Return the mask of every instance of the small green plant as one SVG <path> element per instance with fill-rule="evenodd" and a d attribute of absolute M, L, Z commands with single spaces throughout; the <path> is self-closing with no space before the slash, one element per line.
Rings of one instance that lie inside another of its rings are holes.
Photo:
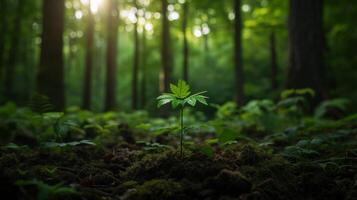
<path fill-rule="evenodd" d="M 58 199 L 56 198 L 62 199 L 60 198 L 68 197 L 68 195 L 77 195 L 78 193 L 74 188 L 65 186 L 61 183 L 59 183 L 55 185 L 48 185 L 48 184 L 38 180 L 18 180 L 15 184 L 21 187 L 30 186 L 36 186 L 37 188 L 37 200 Z"/>
<path fill-rule="evenodd" d="M 183 111 L 185 107 L 187 104 L 193 107 L 195 106 L 197 102 L 199 102 L 205 105 L 208 105 L 206 101 L 208 97 L 201 95 L 207 91 L 200 92 L 192 95 L 191 94 L 190 87 L 185 81 L 181 80 L 179 80 L 177 84 L 178 85 L 170 84 L 170 87 L 171 93 L 164 93 L 158 97 L 157 96 L 158 103 L 158 107 L 160 107 L 166 104 L 171 103 L 172 107 L 175 109 L 179 109 L 180 129 L 180 154 L 182 158 L 183 152 L 183 138 L 184 132 L 183 115 Z"/>

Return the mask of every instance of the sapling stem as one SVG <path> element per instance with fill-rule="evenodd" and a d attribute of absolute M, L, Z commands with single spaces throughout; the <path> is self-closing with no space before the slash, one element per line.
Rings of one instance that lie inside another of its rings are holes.
<path fill-rule="evenodd" d="M 181 106 L 180 111 L 180 155 L 182 159 L 183 156 L 183 136 L 184 132 L 183 121 L 183 106 Z"/>

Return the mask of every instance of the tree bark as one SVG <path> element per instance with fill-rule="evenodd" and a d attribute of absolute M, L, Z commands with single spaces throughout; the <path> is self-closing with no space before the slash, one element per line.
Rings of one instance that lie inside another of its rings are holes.
<path fill-rule="evenodd" d="M 134 58 L 133 63 L 132 82 L 132 109 L 134 110 L 138 109 L 138 82 L 139 64 L 139 57 L 140 53 L 139 46 L 138 25 L 138 20 L 135 22 L 134 27 Z M 134 6 L 138 9 L 137 1 L 135 0 L 134 1 Z M 135 13 L 137 19 L 138 19 L 138 12 Z"/>
<path fill-rule="evenodd" d="M 244 68 L 242 58 L 242 32 L 243 24 L 242 26 L 241 7 L 241 0 L 234 0 L 234 10 L 235 14 L 234 27 L 235 32 L 234 36 L 235 50 L 234 56 L 235 64 L 235 76 L 236 100 L 236 104 L 241 107 L 244 103 L 244 76 L 243 71 Z"/>
<path fill-rule="evenodd" d="M 187 25 L 189 8 L 187 0 L 183 5 L 183 20 L 182 25 L 183 43 L 183 78 L 187 83 L 189 80 L 189 49 L 187 37 Z"/>
<path fill-rule="evenodd" d="M 278 88 L 277 79 L 278 68 L 277 63 L 276 45 L 276 37 L 275 32 L 273 29 L 270 34 L 270 52 L 271 60 L 270 58 L 271 64 L 271 88 L 273 91 L 277 89 Z"/>
<path fill-rule="evenodd" d="M 160 75 L 160 92 L 168 92 L 169 90 L 169 85 L 171 81 L 171 77 L 172 65 L 173 61 L 172 60 L 172 55 L 170 45 L 170 29 L 168 17 L 168 9 L 167 11 L 168 4 L 167 0 L 161 0 L 162 6 L 162 47 L 161 51 L 162 67 L 162 71 Z"/>
<path fill-rule="evenodd" d="M 5 45 L 7 34 L 7 26 L 8 28 L 7 17 L 8 12 L 7 9 L 7 5 L 8 1 L 0 1 L 0 13 L 2 13 L 2 17 L 0 19 L 0 79 L 1 83 L 3 81 L 2 76 L 3 78 L 3 73 L 4 67 L 3 69 L 4 64 L 5 54 Z M 2 89 L 1 87 L 0 89 Z"/>
<path fill-rule="evenodd" d="M 324 46 L 323 19 L 323 0 L 290 0 L 289 25 L 289 66 L 287 80 L 287 88 L 310 88 L 314 89 L 316 94 L 315 103 L 321 101 L 325 96 L 325 89 L 323 85 L 325 70 L 323 58 Z"/>
<path fill-rule="evenodd" d="M 15 100 L 14 81 L 15 76 L 16 66 L 18 62 L 17 59 L 19 51 L 19 45 L 21 32 L 21 28 L 24 6 L 24 1 L 22 0 L 18 0 L 17 3 L 17 7 L 15 17 L 13 23 L 13 29 L 10 38 L 10 44 L 8 57 L 6 65 L 4 84 L 5 86 L 5 96 L 6 96 L 8 100 Z"/>
<path fill-rule="evenodd" d="M 40 64 L 38 72 L 37 81 L 37 91 L 41 94 L 45 95 L 49 97 L 53 103 L 57 111 L 63 110 L 65 105 L 64 80 L 63 57 L 63 42 L 64 20 L 64 0 L 43 0 L 43 24 L 42 37 L 40 57 Z"/>
<path fill-rule="evenodd" d="M 94 17 L 90 9 L 90 4 L 88 7 L 88 18 L 86 34 L 86 49 L 85 68 L 84 77 L 83 92 L 82 105 L 83 109 L 85 109 L 89 110 L 91 107 L 91 93 L 92 77 L 93 59 L 93 55 L 94 47 L 93 49 L 94 33 Z"/>
<path fill-rule="evenodd" d="M 118 32 L 118 20 L 119 15 L 117 5 L 117 0 L 109 0 L 108 5 L 107 28 L 107 54 L 106 63 L 107 67 L 106 76 L 106 86 L 105 107 L 105 111 L 113 110 L 116 106 L 116 64 L 117 54 Z"/>

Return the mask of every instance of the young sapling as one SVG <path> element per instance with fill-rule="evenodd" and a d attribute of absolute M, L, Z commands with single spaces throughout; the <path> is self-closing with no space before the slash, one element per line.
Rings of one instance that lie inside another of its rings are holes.
<path fill-rule="evenodd" d="M 171 102 L 172 108 L 177 109 L 179 110 L 180 130 L 180 154 L 182 158 L 183 152 L 183 140 L 184 130 L 183 115 L 183 111 L 186 105 L 189 105 L 193 107 L 195 106 L 197 102 L 199 102 L 205 105 L 208 105 L 206 100 L 208 97 L 201 95 L 207 91 L 204 91 L 191 95 L 190 87 L 185 81 L 181 80 L 179 80 L 177 84 L 178 85 L 170 84 L 170 87 L 171 93 L 164 93 L 158 97 L 157 96 L 158 103 L 158 107 L 160 107 Z"/>

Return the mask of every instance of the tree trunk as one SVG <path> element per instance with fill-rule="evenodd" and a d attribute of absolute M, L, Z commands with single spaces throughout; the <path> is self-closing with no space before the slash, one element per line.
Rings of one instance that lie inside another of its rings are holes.
<path fill-rule="evenodd" d="M 276 39 L 275 32 L 273 29 L 270 34 L 270 51 L 271 61 L 271 88 L 273 91 L 277 89 L 278 88 L 277 79 L 277 72 L 278 68 L 277 63 L 276 46 Z"/>
<path fill-rule="evenodd" d="M 139 45 L 138 26 L 138 19 L 134 25 L 134 58 L 133 63 L 132 82 L 132 109 L 134 110 L 138 109 L 138 82 L 139 64 L 139 56 L 140 54 L 139 49 Z M 138 9 L 137 1 L 135 0 L 134 1 L 134 6 Z M 135 13 L 137 20 L 138 18 L 138 12 Z"/>
<path fill-rule="evenodd" d="M 187 37 L 187 27 L 188 15 L 189 9 L 187 1 L 183 4 L 183 20 L 182 25 L 183 43 L 183 78 L 187 83 L 189 80 L 189 73 L 188 69 L 189 61 L 189 49 Z"/>
<path fill-rule="evenodd" d="M 93 58 L 92 60 L 93 55 L 94 47 L 93 49 L 94 31 L 94 17 L 90 9 L 90 4 L 88 7 L 88 17 L 86 37 L 86 49 L 85 70 L 84 76 L 83 93 L 82 105 L 84 110 L 85 109 L 90 110 L 91 104 L 91 92 L 92 78 Z"/>
<path fill-rule="evenodd" d="M 316 94 L 315 103 L 321 101 L 325 95 L 325 91 L 323 85 L 324 73 L 325 69 L 323 59 L 324 44 L 323 21 L 323 0 L 290 0 L 289 27 L 289 65 L 287 81 L 287 88 L 311 88 L 315 90 Z"/>
<path fill-rule="evenodd" d="M 142 37 L 142 54 L 141 75 L 141 108 L 145 108 L 146 104 L 146 96 L 147 90 L 146 86 L 147 82 L 147 76 L 146 55 L 146 31 L 144 27 Z"/>
<path fill-rule="evenodd" d="M 116 64 L 117 54 L 118 32 L 118 25 L 119 15 L 117 5 L 117 0 L 109 0 L 108 6 L 107 27 L 107 56 L 106 60 L 107 64 L 106 79 L 106 86 L 105 107 L 105 111 L 113 110 L 116 105 Z"/>
<path fill-rule="evenodd" d="M 16 66 L 18 62 L 17 57 L 18 59 L 20 37 L 21 35 L 21 26 L 23 14 L 24 6 L 24 1 L 22 0 L 18 0 L 17 3 L 17 8 L 15 16 L 13 23 L 13 28 L 12 33 L 10 37 L 10 44 L 8 57 L 6 67 L 4 83 L 5 87 L 5 96 L 6 96 L 8 100 L 15 100 L 14 82 Z"/>
<path fill-rule="evenodd" d="M 162 47 L 161 51 L 162 67 L 162 71 L 160 75 L 160 92 L 168 92 L 169 90 L 169 85 L 171 81 L 171 77 L 172 65 L 173 61 L 172 60 L 172 55 L 170 45 L 170 30 L 168 16 L 168 12 L 167 10 L 168 4 L 167 0 L 161 0 L 162 6 Z"/>
<path fill-rule="evenodd" d="M 2 13 L 2 17 L 0 19 L 0 82 L 2 82 L 3 72 L 4 61 L 5 55 L 5 45 L 7 33 L 8 24 L 7 21 L 7 16 L 8 12 L 7 9 L 7 5 L 8 1 L 0 1 L 0 13 Z M 1 86 L 0 91 L 2 88 Z"/>
<path fill-rule="evenodd" d="M 40 64 L 38 72 L 37 81 L 37 91 L 41 94 L 48 96 L 51 100 L 55 107 L 57 111 L 63 110 L 65 105 L 64 82 L 63 55 L 63 42 L 64 20 L 64 0 L 43 0 L 43 23 L 42 38 L 40 58 Z"/>
<path fill-rule="evenodd" d="M 234 27 L 235 33 L 234 37 L 235 47 L 234 59 L 235 61 L 235 77 L 236 83 L 235 81 L 236 95 L 236 104 L 241 107 L 244 103 L 244 80 L 242 54 L 242 27 L 241 6 L 241 0 L 234 0 L 234 10 L 235 14 Z"/>

